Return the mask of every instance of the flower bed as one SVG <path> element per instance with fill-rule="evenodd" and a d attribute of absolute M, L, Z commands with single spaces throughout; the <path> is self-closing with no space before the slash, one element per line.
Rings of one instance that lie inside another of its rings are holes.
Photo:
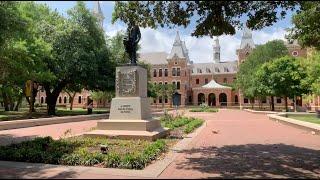
<path fill-rule="evenodd" d="M 200 119 L 191 117 L 186 117 L 179 115 L 175 117 L 174 116 L 169 114 L 166 114 L 160 118 L 162 125 L 163 126 L 168 128 L 172 130 L 179 130 L 186 134 L 193 132 L 194 130 L 202 125 L 204 121 Z"/>
<path fill-rule="evenodd" d="M 33 140 L 7 146 L 0 147 L 0 160 L 17 161 L 38 163 L 42 163 L 66 165 L 80 165 L 87 166 L 110 167 L 115 168 L 138 169 L 142 169 L 152 161 L 156 159 L 159 155 L 167 150 L 167 144 L 169 140 L 160 139 L 154 142 L 139 140 L 122 140 L 99 138 L 84 138 L 82 137 L 54 140 L 50 137 L 40 137 Z M 107 149 L 106 153 L 102 153 L 100 149 L 102 145 L 106 145 Z"/>

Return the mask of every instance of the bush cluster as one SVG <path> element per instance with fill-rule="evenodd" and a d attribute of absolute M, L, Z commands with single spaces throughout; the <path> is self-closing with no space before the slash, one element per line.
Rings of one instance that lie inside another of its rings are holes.
<path fill-rule="evenodd" d="M 70 165 L 74 166 L 79 165 L 88 166 L 101 165 L 104 167 L 134 169 L 142 169 L 149 163 L 157 158 L 161 153 L 166 151 L 167 146 L 165 141 L 160 139 L 147 145 L 142 152 L 137 152 L 133 151 L 122 154 L 115 152 L 110 152 L 106 154 L 103 154 L 99 152 L 90 152 L 89 148 L 97 145 L 95 140 L 91 139 L 74 140 L 68 139 L 53 140 L 51 137 L 40 137 L 33 140 L 7 146 L 0 146 L 0 160 L 17 161 L 38 163 L 42 163 L 66 165 Z"/>
<path fill-rule="evenodd" d="M 178 116 L 174 117 L 173 115 L 167 114 L 160 118 L 161 121 L 163 126 L 173 130 L 174 129 L 181 127 L 185 130 L 182 131 L 187 134 L 194 131 L 194 129 L 195 129 L 202 125 L 204 121 L 203 120 L 191 117 L 192 118 L 182 116 Z"/>

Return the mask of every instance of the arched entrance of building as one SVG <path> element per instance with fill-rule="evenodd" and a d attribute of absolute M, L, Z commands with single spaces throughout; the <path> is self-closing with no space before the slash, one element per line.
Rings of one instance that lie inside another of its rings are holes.
<path fill-rule="evenodd" d="M 180 94 L 177 92 L 176 91 L 173 95 L 172 101 L 173 99 L 173 105 L 176 106 L 180 106 L 181 104 L 181 94 Z"/>
<path fill-rule="evenodd" d="M 208 96 L 208 105 L 211 106 L 216 106 L 216 98 L 214 93 L 210 93 Z"/>
<path fill-rule="evenodd" d="M 235 94 L 235 104 L 238 104 L 239 103 L 238 98 L 237 94 L 236 96 Z"/>
<path fill-rule="evenodd" d="M 227 106 L 227 95 L 225 93 L 221 93 L 219 96 L 219 102 L 221 106 Z"/>
<path fill-rule="evenodd" d="M 205 102 L 205 95 L 203 93 L 199 93 L 198 96 L 198 105 L 199 105 Z"/>

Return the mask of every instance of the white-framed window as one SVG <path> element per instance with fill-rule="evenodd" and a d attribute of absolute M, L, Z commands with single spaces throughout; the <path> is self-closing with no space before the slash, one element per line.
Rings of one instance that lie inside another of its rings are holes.
<path fill-rule="evenodd" d="M 176 82 L 177 88 L 179 91 L 180 89 L 180 81 L 178 81 Z"/>
<path fill-rule="evenodd" d="M 220 72 L 220 69 L 216 67 L 215 70 L 215 72 Z"/>

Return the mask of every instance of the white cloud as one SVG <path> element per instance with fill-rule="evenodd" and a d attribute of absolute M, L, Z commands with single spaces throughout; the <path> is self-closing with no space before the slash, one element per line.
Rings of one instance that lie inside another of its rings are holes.
<path fill-rule="evenodd" d="M 140 53 L 157 52 L 164 51 L 168 53 L 170 52 L 176 33 L 176 29 L 157 30 L 149 28 L 141 28 L 142 40 L 141 38 L 140 44 L 141 48 Z M 188 34 L 184 34 L 180 31 L 180 36 L 181 40 L 185 41 L 187 48 L 189 52 L 190 59 L 195 63 L 212 62 L 213 57 L 212 52 L 213 39 L 208 37 L 197 38 L 192 36 Z M 242 31 L 237 31 L 236 35 L 232 36 L 228 35 L 223 35 L 219 37 L 220 44 L 221 48 L 221 61 L 234 61 L 238 59 L 236 53 L 236 49 L 240 47 Z M 284 29 L 277 28 L 273 28 L 270 32 L 264 31 L 253 31 L 253 39 L 256 44 L 263 44 L 271 40 L 278 39 L 283 39 L 286 32 Z M 106 27 L 106 34 L 110 36 L 114 36 L 117 31 L 121 30 L 125 31 L 126 27 L 117 24 L 115 25 L 109 25 Z"/>
<path fill-rule="evenodd" d="M 108 24 L 104 24 L 105 35 L 106 34 L 108 36 L 115 36 L 118 31 L 125 31 L 126 29 L 126 28 L 118 23 L 113 24 L 109 23 Z"/>

